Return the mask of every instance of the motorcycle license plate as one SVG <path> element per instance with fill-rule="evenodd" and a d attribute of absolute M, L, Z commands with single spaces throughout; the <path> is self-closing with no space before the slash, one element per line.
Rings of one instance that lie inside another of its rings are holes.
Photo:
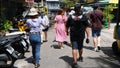
<path fill-rule="evenodd" d="M 14 51 L 14 50 L 11 46 L 7 47 L 6 51 L 7 50 L 11 55 Z"/>
<path fill-rule="evenodd" d="M 23 39 L 21 42 L 22 43 L 25 48 L 27 44 L 26 43 Z"/>

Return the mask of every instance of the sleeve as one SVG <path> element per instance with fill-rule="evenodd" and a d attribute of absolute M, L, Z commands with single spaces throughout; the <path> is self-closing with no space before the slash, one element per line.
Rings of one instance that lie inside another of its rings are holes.
<path fill-rule="evenodd" d="M 46 23 L 49 24 L 50 23 L 49 20 L 48 16 L 45 16 Z"/>
<path fill-rule="evenodd" d="M 90 27 L 90 24 L 88 20 L 90 19 L 88 18 L 87 14 L 84 14 L 83 17 L 84 24 L 86 27 Z"/>
<path fill-rule="evenodd" d="M 57 22 L 58 21 L 57 16 L 55 16 L 54 21 Z"/>
<path fill-rule="evenodd" d="M 29 26 L 30 24 L 29 25 L 29 20 L 27 18 L 25 25 Z"/>
<path fill-rule="evenodd" d="M 38 20 L 39 24 L 43 24 L 43 20 L 40 18 L 38 18 Z"/>
<path fill-rule="evenodd" d="M 66 24 L 67 20 L 67 16 L 64 16 L 65 22 Z"/>

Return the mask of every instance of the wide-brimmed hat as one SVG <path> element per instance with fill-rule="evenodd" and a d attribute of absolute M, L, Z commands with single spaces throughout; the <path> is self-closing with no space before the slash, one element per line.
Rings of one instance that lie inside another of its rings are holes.
<path fill-rule="evenodd" d="M 31 8 L 28 14 L 28 16 L 33 16 L 38 15 L 37 9 L 33 8 Z"/>

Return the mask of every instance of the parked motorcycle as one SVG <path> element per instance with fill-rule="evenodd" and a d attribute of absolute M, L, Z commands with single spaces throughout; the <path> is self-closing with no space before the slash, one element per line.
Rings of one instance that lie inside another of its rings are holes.
<path fill-rule="evenodd" d="M 14 64 L 18 57 L 17 53 L 16 52 L 12 46 L 11 45 L 11 41 L 7 39 L 0 39 L 0 68 L 12 68 Z"/>
<path fill-rule="evenodd" d="M 25 37 L 26 37 L 26 34 L 24 33 L 20 33 L 16 35 L 16 32 L 15 35 L 12 33 L 6 36 L 16 36 L 10 40 L 13 40 L 11 41 L 11 45 L 15 50 L 18 54 L 18 58 L 24 58 L 25 52 L 27 52 L 29 48 L 29 43 Z M 18 33 L 18 32 L 17 31 L 17 33 Z"/>

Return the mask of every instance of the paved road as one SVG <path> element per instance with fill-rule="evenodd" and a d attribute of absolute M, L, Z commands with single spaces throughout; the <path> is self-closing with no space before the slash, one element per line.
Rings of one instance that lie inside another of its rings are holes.
<path fill-rule="evenodd" d="M 113 28 L 114 24 L 111 24 L 111 29 L 107 30 L 109 29 L 103 29 L 102 31 L 101 44 L 102 50 L 99 52 L 95 52 L 93 49 L 92 37 L 89 44 L 84 43 L 84 51 L 83 55 L 84 59 L 84 62 L 78 62 L 79 67 L 82 68 L 120 68 L 120 57 L 118 57 L 114 56 L 113 52 L 112 51 L 111 46 L 114 40 L 113 37 Z M 53 41 L 55 37 L 55 32 L 52 26 L 49 30 L 48 35 L 48 42 L 42 44 L 41 47 L 41 58 L 40 63 L 41 67 L 39 68 L 71 68 L 72 60 L 71 47 L 67 45 L 63 45 L 64 47 L 64 49 L 58 49 L 56 48 L 57 44 L 58 43 L 54 42 Z M 25 54 L 26 58 L 17 60 L 14 66 L 17 68 L 34 68 L 34 66 L 31 62 L 31 49 L 30 47 L 30 52 L 28 52 Z M 69 35 L 68 37 L 68 43 L 69 41 Z"/>

